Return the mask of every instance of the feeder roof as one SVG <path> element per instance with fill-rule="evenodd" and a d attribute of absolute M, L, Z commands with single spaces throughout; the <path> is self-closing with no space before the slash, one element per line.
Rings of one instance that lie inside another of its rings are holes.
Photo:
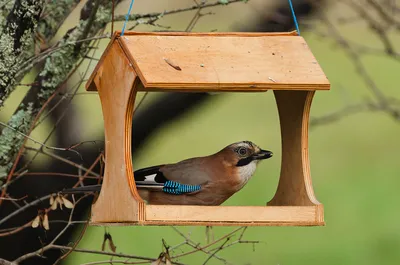
<path fill-rule="evenodd" d="M 206 88 L 210 90 L 262 91 L 270 89 L 289 90 L 329 90 L 330 84 L 323 71 L 313 55 L 303 37 L 297 36 L 296 32 L 286 33 L 186 33 L 176 32 L 154 33 L 127 32 L 122 37 L 117 33 L 109 44 L 109 48 L 113 42 L 118 41 L 130 63 L 139 77 L 143 85 L 142 90 L 157 91 L 173 90 L 202 91 Z M 93 80 L 109 49 L 107 49 L 95 69 L 87 85 L 88 90 L 97 90 Z"/>

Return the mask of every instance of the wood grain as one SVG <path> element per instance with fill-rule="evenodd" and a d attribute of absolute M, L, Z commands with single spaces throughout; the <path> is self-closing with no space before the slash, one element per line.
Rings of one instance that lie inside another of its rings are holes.
<path fill-rule="evenodd" d="M 199 36 L 195 35 L 177 36 L 137 35 L 133 36 L 124 36 L 118 39 L 121 43 L 147 91 L 172 91 L 184 88 L 188 91 L 264 91 L 268 89 L 309 90 L 329 89 L 329 82 L 308 47 L 304 39 L 299 36 L 260 36 L 256 37 L 238 36 Z M 169 65 L 166 60 L 173 62 L 182 70 L 178 71 Z"/>
<path fill-rule="evenodd" d="M 170 32 L 151 32 L 129 31 L 125 31 L 124 36 L 135 36 L 139 35 L 144 36 L 206 36 L 223 37 L 227 36 L 246 37 L 272 36 L 299 36 L 296 30 L 289 32 L 186 32 L 182 31 Z M 113 35 L 117 37 L 121 37 L 120 36 L 121 31 L 116 31 Z"/>
<path fill-rule="evenodd" d="M 308 146 L 308 137 L 309 117 L 311 104 L 314 93 L 313 91 L 274 91 L 274 93 L 278 109 L 281 128 L 282 153 L 281 170 L 280 178 L 277 191 L 274 197 L 267 205 L 292 205 L 302 206 L 319 204 L 314 194 L 309 167 Z"/>
<path fill-rule="evenodd" d="M 146 205 L 146 219 L 140 222 L 136 221 L 120 223 L 110 223 L 102 222 L 92 223 L 92 225 L 102 225 L 106 226 L 113 225 L 135 225 L 158 226 L 174 225 L 175 226 L 204 226 L 208 225 L 215 226 L 324 226 L 323 213 L 323 205 L 313 206 L 304 206 L 300 207 L 296 206 L 207 206 L 181 206 L 159 205 Z"/>
<path fill-rule="evenodd" d="M 97 72 L 94 78 L 99 94 L 102 105 L 105 131 L 105 169 L 102 188 L 98 198 L 92 209 L 92 222 L 122 222 L 140 220 L 139 209 L 144 203 L 135 191 L 131 163 L 130 146 L 130 135 L 131 123 L 127 124 L 126 122 L 132 114 L 133 103 L 134 99 L 131 95 L 132 89 L 136 80 L 138 79 L 125 55 L 118 42 L 114 42 L 106 56 L 102 65 Z"/>
<path fill-rule="evenodd" d="M 315 207 L 299 206 L 278 207 L 252 206 L 179 206 L 179 207 L 167 205 L 146 205 L 146 221 L 189 221 L 238 222 L 255 222 L 259 221 L 282 222 L 316 222 L 316 218 Z"/>
<path fill-rule="evenodd" d="M 258 92 L 270 89 L 301 90 L 330 90 L 330 84 L 307 45 L 304 39 L 295 32 L 269 33 L 244 33 L 240 32 L 216 33 L 160 32 L 127 32 L 121 37 L 117 31 L 86 84 L 86 89 L 93 92 L 97 89 L 93 79 L 110 47 L 111 43 L 115 41 L 121 42 L 122 46 L 144 85 L 143 91 L 190 91 L 194 92 L 219 91 Z M 182 70 L 178 71 L 169 65 L 166 61 L 172 61 Z"/>
<path fill-rule="evenodd" d="M 142 35 L 145 36 L 149 35 L 150 36 L 190 36 L 241 36 L 251 37 L 266 36 L 296 36 L 298 35 L 296 31 L 288 32 L 268 32 L 264 33 L 254 32 L 221 32 L 217 33 L 213 32 L 198 32 L 200 33 L 194 32 L 142 32 L 128 31 L 123 35 L 128 36 Z M 86 84 L 87 91 L 96 91 L 97 88 L 94 82 L 94 77 L 99 68 L 103 63 L 104 59 L 112 45 L 115 40 L 120 37 L 121 31 L 115 31 L 108 45 L 104 51 L 99 61 L 93 71 Z"/>

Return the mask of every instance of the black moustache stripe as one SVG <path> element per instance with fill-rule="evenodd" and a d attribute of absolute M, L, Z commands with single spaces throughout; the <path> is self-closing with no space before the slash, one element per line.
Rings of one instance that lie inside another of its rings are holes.
<path fill-rule="evenodd" d="M 235 165 L 238 167 L 246 166 L 247 165 L 253 161 L 254 159 L 254 157 L 250 156 L 251 157 L 244 158 L 239 160 L 237 164 Z"/>

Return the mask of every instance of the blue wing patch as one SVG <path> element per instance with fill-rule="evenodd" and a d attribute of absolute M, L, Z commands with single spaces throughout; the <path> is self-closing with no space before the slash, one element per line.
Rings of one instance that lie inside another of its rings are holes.
<path fill-rule="evenodd" d="M 167 181 L 164 183 L 163 192 L 170 194 L 179 195 L 193 192 L 198 191 L 201 189 L 201 185 L 191 185 L 183 184 L 173 181 Z"/>

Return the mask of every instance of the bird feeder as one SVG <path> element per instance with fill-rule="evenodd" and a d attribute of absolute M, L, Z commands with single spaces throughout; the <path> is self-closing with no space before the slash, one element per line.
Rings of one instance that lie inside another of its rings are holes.
<path fill-rule="evenodd" d="M 127 32 L 122 36 L 116 31 L 85 87 L 90 91 L 98 91 L 102 106 L 105 134 L 105 170 L 101 192 L 92 207 L 91 225 L 193 225 L 282 226 L 317 226 L 324 225 L 323 205 L 319 203 L 314 194 L 310 172 L 308 149 L 308 134 L 310 107 L 316 90 L 330 90 L 330 84 L 309 48 L 304 39 L 295 32 L 283 33 L 192 33 L 170 32 L 165 33 Z M 131 142 L 132 119 L 137 91 L 210 92 L 262 92 L 273 90 L 278 109 L 281 129 L 282 155 L 280 178 L 275 196 L 264 206 L 190 206 L 154 205 L 146 204 L 139 195 L 136 188 L 133 174 Z"/>

